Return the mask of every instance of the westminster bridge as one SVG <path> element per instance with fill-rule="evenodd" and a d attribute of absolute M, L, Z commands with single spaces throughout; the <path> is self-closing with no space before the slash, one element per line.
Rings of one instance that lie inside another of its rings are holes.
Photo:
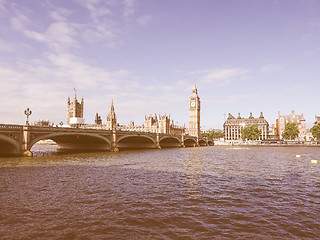
<path fill-rule="evenodd" d="M 37 143 L 38 141 L 50 139 L 57 143 L 60 149 L 70 150 L 101 151 L 117 151 L 123 149 L 152 148 L 186 147 L 205 146 L 211 146 L 214 144 L 213 140 L 202 138 L 193 137 L 185 134 L 180 135 L 176 134 L 167 134 L 143 132 L 116 130 L 118 129 L 110 130 L 95 128 L 46 127 L 22 125 L 16 125 L 0 124 L 0 155 L 22 155 L 26 152 L 30 151 L 33 145 Z"/>

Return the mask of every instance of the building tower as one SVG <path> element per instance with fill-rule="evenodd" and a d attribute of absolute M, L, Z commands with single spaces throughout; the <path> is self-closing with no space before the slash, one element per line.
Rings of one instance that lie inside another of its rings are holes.
<path fill-rule="evenodd" d="M 196 85 L 194 84 L 193 86 L 192 93 L 189 99 L 189 135 L 191 136 L 200 137 L 200 99 L 198 95 Z"/>
<path fill-rule="evenodd" d="M 102 125 L 102 121 L 101 116 L 97 113 L 96 112 L 95 121 L 95 125 Z"/>
<path fill-rule="evenodd" d="M 70 102 L 70 97 L 68 97 L 67 104 L 67 116 L 66 121 L 67 125 L 73 125 L 84 124 L 85 121 L 83 117 L 84 101 L 84 100 L 82 97 L 81 103 L 79 103 L 76 96 L 76 91 L 75 93 L 73 101 L 74 102 Z"/>
<path fill-rule="evenodd" d="M 110 111 L 107 116 L 106 124 L 106 128 L 109 130 L 111 130 L 115 128 L 117 124 L 116 114 L 115 113 L 114 108 L 113 101 L 112 99 L 111 108 L 110 106 Z"/>

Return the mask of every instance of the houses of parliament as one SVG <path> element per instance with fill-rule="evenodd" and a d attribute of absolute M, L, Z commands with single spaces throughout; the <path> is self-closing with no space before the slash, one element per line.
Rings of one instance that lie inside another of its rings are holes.
<path fill-rule="evenodd" d="M 95 119 L 95 123 L 93 127 L 101 128 L 111 130 L 115 129 L 127 131 L 134 131 L 147 132 L 167 134 L 188 134 L 195 137 L 200 138 L 200 99 L 196 85 L 194 83 L 191 95 L 189 99 L 189 128 L 186 128 L 186 126 L 181 126 L 175 125 L 173 120 L 170 115 L 165 114 L 153 115 L 145 116 L 144 120 L 144 124 L 140 126 L 136 126 L 133 121 L 126 125 L 120 125 L 117 121 L 114 104 L 112 99 L 109 113 L 107 115 L 105 124 L 103 124 L 102 120 L 98 113 L 96 114 Z M 77 99 L 76 92 L 72 102 L 70 101 L 70 97 L 68 97 L 67 104 L 67 112 L 66 123 L 70 126 L 85 125 L 85 119 L 83 118 L 84 106 L 84 99 L 82 98 L 80 103 Z"/>

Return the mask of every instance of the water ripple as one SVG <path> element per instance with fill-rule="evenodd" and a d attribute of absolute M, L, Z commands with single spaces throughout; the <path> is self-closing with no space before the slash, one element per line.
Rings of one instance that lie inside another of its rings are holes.
<path fill-rule="evenodd" d="M 213 239 L 308 239 L 317 238 L 320 234 L 320 175 L 319 165 L 312 165 L 309 159 L 320 159 L 319 148 L 252 148 L 209 147 L 201 148 L 170 149 L 120 152 L 116 153 L 85 153 L 62 155 L 41 153 L 37 158 L 0 159 L 0 236 L 5 239 Z M 300 159 L 294 158 L 297 153 L 302 154 Z"/>

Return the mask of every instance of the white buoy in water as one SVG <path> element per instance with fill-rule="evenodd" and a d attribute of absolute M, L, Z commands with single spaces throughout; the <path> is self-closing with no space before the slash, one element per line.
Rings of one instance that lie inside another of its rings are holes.
<path fill-rule="evenodd" d="M 318 162 L 318 160 L 311 160 L 312 165 L 313 164 L 317 164 Z"/>
<path fill-rule="evenodd" d="M 296 158 L 300 158 L 302 156 L 298 154 L 297 153 Z"/>

